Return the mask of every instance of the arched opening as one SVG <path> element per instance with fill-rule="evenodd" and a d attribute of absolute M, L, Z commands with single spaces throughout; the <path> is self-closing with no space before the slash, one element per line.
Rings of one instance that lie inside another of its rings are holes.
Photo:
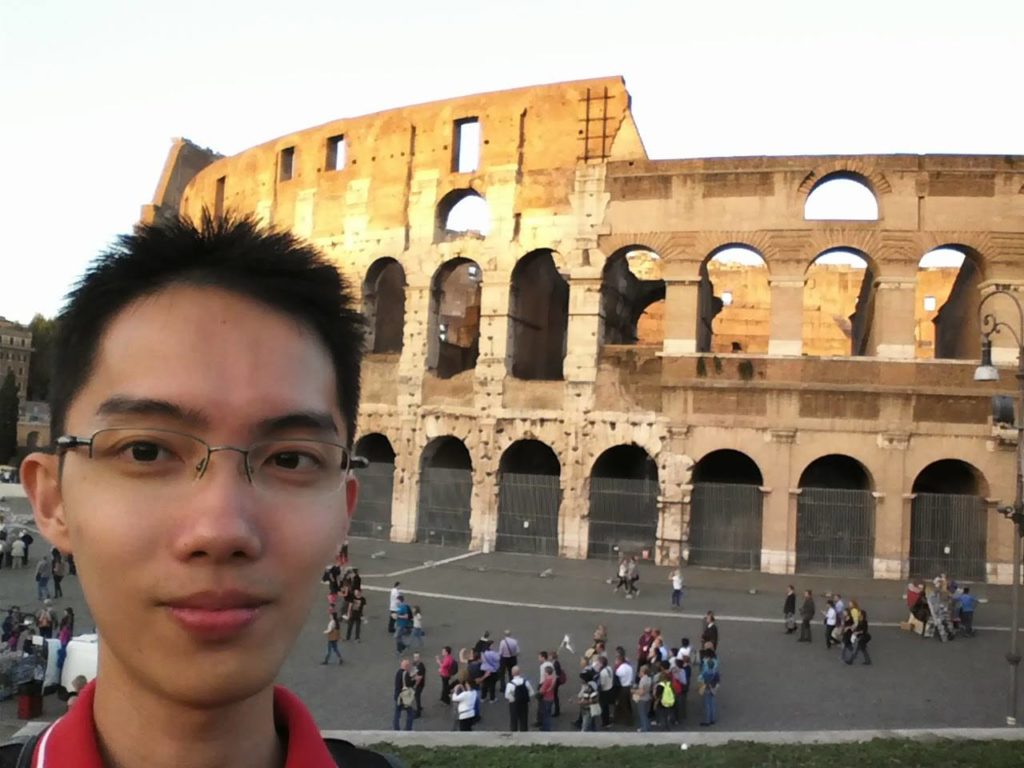
<path fill-rule="evenodd" d="M 363 286 L 363 311 L 367 321 L 367 349 L 372 353 L 400 353 L 403 345 L 405 306 L 405 274 L 401 265 L 394 258 L 382 258 L 374 262 L 368 271 Z"/>
<path fill-rule="evenodd" d="M 805 469 L 800 478 L 797 508 L 796 569 L 797 573 L 823 573 L 852 576 L 873 576 L 875 502 L 871 479 L 865 467 L 857 460 L 845 455 L 832 454 L 817 459 Z"/>
<path fill-rule="evenodd" d="M 869 342 L 874 301 L 873 288 L 874 278 L 865 253 L 849 248 L 834 248 L 819 254 L 808 268 L 803 295 L 803 313 L 802 346 L 804 354 L 810 356 L 856 356 L 864 354 Z"/>
<path fill-rule="evenodd" d="M 703 566 L 748 570 L 760 570 L 763 513 L 762 474 L 754 461 L 747 455 L 738 451 L 725 449 L 711 452 L 699 461 L 693 469 L 688 544 L 689 564 Z"/>
<path fill-rule="evenodd" d="M 516 378 L 538 380 L 560 380 L 563 376 L 563 363 L 566 352 L 568 322 L 569 284 L 558 271 L 551 250 L 542 249 L 530 252 L 520 259 L 512 273 L 510 287 L 510 343 L 512 375 Z"/>
<path fill-rule="evenodd" d="M 369 463 L 367 467 L 355 470 L 355 475 L 359 482 L 359 497 L 349 530 L 350 535 L 389 540 L 392 522 L 392 506 L 395 465 L 395 453 L 388 438 L 384 434 L 372 433 L 360 438 L 355 447 L 355 454 L 367 459 Z"/>
<path fill-rule="evenodd" d="M 665 283 L 662 277 L 661 258 L 657 253 L 642 246 L 630 246 L 617 251 L 608 259 L 603 272 L 601 292 L 601 344 L 631 344 L 662 345 L 664 338 L 664 313 Z"/>
<path fill-rule="evenodd" d="M 983 476 L 977 468 L 961 460 L 943 459 L 927 466 L 919 473 L 912 487 L 913 497 L 911 509 L 911 535 L 909 559 L 910 575 L 914 577 L 932 578 L 943 573 L 960 580 L 986 580 L 987 504 L 988 486 Z"/>
<path fill-rule="evenodd" d="M 440 378 L 445 379 L 475 367 L 479 351 L 482 270 L 474 261 L 463 258 L 456 258 L 445 263 L 436 271 L 431 284 L 431 304 L 427 351 L 427 369 Z"/>
<path fill-rule="evenodd" d="M 933 249 L 924 255 L 918 265 L 915 299 L 915 335 L 916 357 L 926 359 L 958 359 L 977 360 L 980 355 L 980 331 L 978 313 L 982 275 L 979 255 L 970 248 L 953 245 Z"/>
<path fill-rule="evenodd" d="M 588 557 L 613 558 L 629 554 L 641 557 L 653 557 L 657 534 L 659 485 L 657 464 L 645 450 L 634 444 L 612 447 L 601 454 L 593 465 L 590 479 Z"/>
<path fill-rule="evenodd" d="M 490 231 L 490 212 L 485 198 L 473 189 L 464 188 L 450 191 L 442 198 L 437 207 L 436 228 L 436 242 L 469 235 L 483 239 Z"/>
<path fill-rule="evenodd" d="M 496 550 L 554 555 L 559 553 L 558 523 L 561 500 L 560 479 L 561 464 L 552 449 L 540 441 L 529 439 L 515 442 L 503 453 L 499 466 L 499 499 Z"/>
<path fill-rule="evenodd" d="M 433 439 L 425 448 L 421 457 L 420 474 L 420 489 L 417 522 L 417 541 L 423 543 L 463 546 L 469 545 L 471 537 L 470 519 L 473 482 L 471 458 L 465 444 L 456 437 L 447 436 Z"/>
<path fill-rule="evenodd" d="M 26 447 L 29 452 L 37 450 L 39 446 L 40 432 L 33 430 L 28 433 L 26 439 Z"/>
<path fill-rule="evenodd" d="M 806 198 L 804 210 L 804 220 L 878 220 L 879 212 L 877 199 L 866 179 L 859 174 L 847 172 L 837 172 L 826 176 L 816 183 Z"/>
<path fill-rule="evenodd" d="M 767 354 L 770 332 L 770 291 L 767 265 L 759 253 L 751 248 L 740 245 L 728 245 L 715 250 L 701 266 L 698 293 L 697 352 Z"/>

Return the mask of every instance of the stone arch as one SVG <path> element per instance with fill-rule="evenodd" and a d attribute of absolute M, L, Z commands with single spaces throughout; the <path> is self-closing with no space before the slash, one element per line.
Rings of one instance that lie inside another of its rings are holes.
<path fill-rule="evenodd" d="M 39 446 L 40 432 L 36 430 L 31 430 L 26 437 L 26 449 L 31 452 L 37 450 Z"/>
<path fill-rule="evenodd" d="M 688 544 L 688 563 L 695 565 L 750 570 L 760 570 L 763 520 L 763 476 L 756 462 L 745 453 L 731 449 L 720 449 L 708 453 L 693 467 Z"/>
<path fill-rule="evenodd" d="M 356 442 L 354 453 L 368 460 L 368 467 L 354 470 L 360 486 L 358 501 L 349 528 L 350 535 L 389 540 L 392 522 L 392 505 L 396 454 L 389 439 L 383 433 L 367 433 Z"/>
<path fill-rule="evenodd" d="M 512 375 L 516 378 L 538 380 L 560 380 L 563 376 L 563 364 L 567 347 L 569 304 L 569 285 L 564 276 L 559 273 L 551 249 L 537 249 L 523 256 L 513 269 L 510 282 L 509 319 L 509 345 Z"/>
<path fill-rule="evenodd" d="M 803 179 L 797 190 L 801 195 L 806 196 L 823 181 L 837 174 L 846 175 L 851 175 L 863 181 L 876 197 L 891 193 L 892 189 L 890 183 L 884 174 L 876 168 L 864 162 L 858 158 L 841 158 L 821 163 L 809 172 Z"/>
<path fill-rule="evenodd" d="M 590 476 L 588 557 L 611 558 L 627 555 L 649 558 L 654 556 L 659 516 L 658 505 L 659 488 L 657 463 L 646 450 L 634 443 L 613 446 L 599 455 L 592 467 Z"/>
<path fill-rule="evenodd" d="M 491 219 L 489 210 L 485 197 L 473 188 L 458 188 L 450 191 L 441 198 L 436 209 L 435 243 L 466 236 L 483 239 L 490 231 Z"/>
<path fill-rule="evenodd" d="M 404 270 L 399 262 L 392 257 L 379 258 L 371 264 L 363 284 L 363 312 L 367 322 L 367 350 L 372 353 L 397 353 L 402 351 L 404 331 L 406 278 Z"/>
<path fill-rule="evenodd" d="M 867 576 L 873 575 L 875 501 L 872 490 L 874 484 L 871 474 L 863 463 L 848 455 L 831 454 L 820 457 L 809 463 L 800 476 L 797 506 L 796 569 L 798 573 L 822 573 Z"/>
<path fill-rule="evenodd" d="M 559 554 L 559 514 L 562 493 L 560 485 L 561 465 L 556 453 L 546 444 L 536 439 L 522 439 L 514 442 L 503 452 L 499 464 L 499 494 L 497 536 L 495 546 L 497 550 L 553 555 Z"/>
<path fill-rule="evenodd" d="M 957 243 L 944 243 L 927 251 L 919 261 L 916 276 L 915 305 L 915 341 L 916 357 L 926 359 L 965 359 L 976 360 L 980 355 L 980 330 L 978 311 L 981 296 L 980 285 L 984 279 L 982 256 L 972 247 Z M 958 260 L 953 258 L 954 253 L 960 255 Z"/>
<path fill-rule="evenodd" d="M 482 271 L 476 261 L 459 257 L 448 261 L 438 268 L 431 281 L 430 314 L 429 318 L 427 352 L 427 368 L 440 378 L 450 378 L 459 373 L 475 368 L 479 352 Z"/>
<path fill-rule="evenodd" d="M 878 195 L 871 183 L 870 179 L 861 174 L 847 170 L 838 170 L 824 176 L 814 182 L 804 199 L 804 220 L 866 221 L 877 221 L 882 217 Z"/>
<path fill-rule="evenodd" d="M 664 337 L 664 317 L 663 312 L 666 287 L 661 274 L 661 255 L 645 245 L 630 245 L 617 250 L 607 260 L 602 274 L 601 295 L 601 344 L 635 344 L 639 343 L 660 344 Z"/>
<path fill-rule="evenodd" d="M 471 539 L 471 517 L 473 481 L 473 463 L 465 443 L 457 437 L 447 435 L 432 439 L 423 450 L 420 461 L 420 482 L 416 534 L 417 542 L 464 546 L 468 545 Z"/>
<path fill-rule="evenodd" d="M 869 255 L 859 248 L 832 247 L 817 254 L 807 267 L 803 297 L 802 348 L 806 356 L 862 356 L 869 347 L 874 309 L 875 276 L 878 272 Z"/>
<path fill-rule="evenodd" d="M 697 352 L 767 354 L 770 332 L 770 294 L 768 266 L 761 252 L 743 243 L 727 243 L 712 250 L 701 264 L 698 291 L 698 310 Z"/>
<path fill-rule="evenodd" d="M 975 466 L 963 460 L 946 458 L 933 462 L 921 470 L 912 485 L 911 526 L 909 561 L 910 576 L 930 579 L 944 572 L 960 580 L 985 580 L 987 571 L 987 500 L 989 486 L 984 474 Z"/>

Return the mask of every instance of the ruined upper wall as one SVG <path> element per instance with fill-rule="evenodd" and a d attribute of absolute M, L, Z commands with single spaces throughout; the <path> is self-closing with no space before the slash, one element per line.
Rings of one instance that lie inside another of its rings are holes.
<path fill-rule="evenodd" d="M 611 161 L 608 168 L 609 218 L 613 230 L 627 231 L 758 230 L 786 230 L 835 227 L 835 222 L 804 220 L 804 202 L 816 183 L 834 173 L 848 173 L 862 179 L 874 193 L 879 205 L 878 221 L 842 222 L 842 226 L 882 230 L 1024 232 L 1024 156 L 934 155 L 853 155 Z"/>
<path fill-rule="evenodd" d="M 352 247 L 364 232 L 404 232 L 404 241 L 433 239 L 433 222 L 410 212 L 432 206 L 451 190 L 471 188 L 487 198 L 493 222 L 506 222 L 535 210 L 569 213 L 575 166 L 580 159 L 644 159 L 646 155 L 629 111 L 629 97 L 621 78 L 606 78 L 475 95 L 344 119 L 289 134 L 218 161 L 196 174 L 182 196 L 181 211 L 195 217 L 204 207 L 257 213 L 262 219 L 314 239 L 344 235 Z M 476 172 L 458 173 L 453 170 L 455 123 L 466 118 L 478 118 L 481 129 L 480 163 Z M 328 140 L 343 135 L 347 160 L 342 170 L 327 170 Z M 291 179 L 280 179 L 281 151 L 294 148 Z"/>

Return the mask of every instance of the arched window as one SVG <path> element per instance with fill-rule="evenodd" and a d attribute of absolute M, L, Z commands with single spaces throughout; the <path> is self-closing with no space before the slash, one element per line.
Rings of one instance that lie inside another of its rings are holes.
<path fill-rule="evenodd" d="M 549 555 L 557 555 L 559 551 L 558 524 L 561 500 L 560 477 L 561 465 L 554 451 L 543 442 L 528 439 L 515 442 L 502 454 L 499 469 L 499 499 L 497 536 L 495 546 L 497 550 Z"/>
<path fill-rule="evenodd" d="M 520 379 L 557 380 L 562 378 L 568 326 L 569 287 L 567 281 L 558 273 L 551 250 L 542 249 L 530 253 L 520 259 L 512 273 L 510 288 L 510 347 L 513 376 Z"/>
<path fill-rule="evenodd" d="M 924 255 L 918 264 L 915 304 L 915 335 L 916 357 L 927 359 L 962 359 L 977 360 L 980 354 L 980 329 L 978 319 L 981 280 L 980 257 L 975 250 L 952 244 L 934 249 Z"/>
<path fill-rule="evenodd" d="M 740 245 L 729 245 L 715 250 L 702 265 L 698 297 L 698 325 L 697 352 L 767 354 L 770 334 L 770 291 L 767 265 L 759 253 L 751 248 Z"/>
<path fill-rule="evenodd" d="M 367 467 L 355 470 L 355 474 L 359 481 L 359 495 L 356 509 L 350 523 L 350 535 L 382 539 L 386 540 L 390 538 L 392 511 L 393 485 L 395 466 L 395 453 L 387 437 L 379 433 L 370 433 L 360 438 L 355 447 L 355 454 L 370 461 Z"/>
<path fill-rule="evenodd" d="M 664 338 L 664 313 L 665 283 L 663 279 L 661 257 L 655 252 L 642 246 L 630 246 L 614 253 L 607 261 L 602 277 L 602 344 L 639 344 L 662 345 Z"/>
<path fill-rule="evenodd" d="M 841 172 L 828 175 L 814 185 L 805 202 L 804 215 L 805 220 L 877 220 L 879 216 L 877 199 L 863 176 L 854 173 Z"/>
<path fill-rule="evenodd" d="M 872 480 L 865 467 L 857 460 L 845 455 L 833 454 L 816 459 L 805 469 L 800 478 L 797 510 L 796 571 L 802 573 L 822 573 L 855 576 L 872 576 L 873 570 L 875 501 L 872 492 Z"/>
<path fill-rule="evenodd" d="M 486 200 L 479 193 L 472 189 L 457 189 L 451 191 L 442 198 L 437 207 L 437 235 L 435 239 L 439 241 L 463 235 L 474 235 L 478 237 L 486 237 L 490 230 L 490 213 Z"/>
<path fill-rule="evenodd" d="M 470 259 L 457 258 L 444 263 L 434 275 L 431 286 L 431 304 L 430 323 L 427 350 L 427 368 L 441 378 L 447 378 L 475 367 L 479 351 L 480 316 L 482 273 L 478 264 Z"/>
<path fill-rule="evenodd" d="M 363 310 L 368 325 L 367 348 L 371 353 L 394 353 L 402 351 L 405 308 L 405 276 L 403 268 L 394 258 L 383 258 L 374 262 L 368 271 L 363 287 Z"/>
<path fill-rule="evenodd" d="M 657 538 L 659 485 L 657 464 L 644 449 L 634 444 L 614 446 L 601 454 L 595 462 L 591 471 L 588 546 L 588 557 L 615 558 L 626 555 L 653 558 Z"/>
<path fill-rule="evenodd" d="M 931 578 L 940 573 L 955 574 L 958 580 L 984 580 L 986 576 L 988 482 L 976 467 L 957 459 L 944 459 L 932 463 L 921 471 L 914 482 L 911 512 L 910 575 Z"/>
<path fill-rule="evenodd" d="M 806 356 L 847 356 L 864 354 L 869 336 L 873 309 L 873 274 L 863 252 L 848 248 L 834 248 L 819 254 L 808 268 L 803 296 L 802 348 Z"/>
<path fill-rule="evenodd" d="M 748 570 L 760 570 L 762 533 L 762 474 L 754 461 L 744 453 L 728 449 L 712 451 L 695 465 L 692 477 L 693 487 L 691 496 L 688 547 L 690 564 Z"/>
<path fill-rule="evenodd" d="M 417 542 L 466 546 L 471 537 L 472 461 L 468 450 L 461 440 L 452 436 L 434 438 L 424 449 L 420 464 L 420 489 L 417 524 Z"/>

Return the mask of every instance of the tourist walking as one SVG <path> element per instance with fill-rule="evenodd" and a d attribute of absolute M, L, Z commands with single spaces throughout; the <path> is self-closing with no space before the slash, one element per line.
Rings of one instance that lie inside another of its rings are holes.
<path fill-rule="evenodd" d="M 961 625 L 961 630 L 966 636 L 974 636 L 973 620 L 977 604 L 977 599 L 970 592 L 970 587 L 964 587 L 962 593 L 959 598 Z"/>
<path fill-rule="evenodd" d="M 708 611 L 704 619 L 705 625 L 701 638 L 702 643 L 702 647 L 708 647 L 717 652 L 719 641 L 719 631 L 712 611 Z"/>
<path fill-rule="evenodd" d="M 804 599 L 800 610 L 801 624 L 798 642 L 806 642 L 810 643 L 812 639 L 811 630 L 811 624 L 816 614 L 816 609 L 811 590 L 806 590 L 804 594 Z"/>
<path fill-rule="evenodd" d="M 426 675 L 426 667 L 422 660 L 420 652 L 413 652 L 411 670 L 414 676 L 415 708 L 417 718 L 422 717 L 422 694 L 425 687 Z"/>
<path fill-rule="evenodd" d="M 634 598 L 639 595 L 639 590 L 637 584 L 639 580 L 639 571 L 637 557 L 633 556 L 629 558 L 627 565 L 627 579 L 628 585 L 626 598 Z"/>
<path fill-rule="evenodd" d="M 704 708 L 704 721 L 699 724 L 705 726 L 713 725 L 717 720 L 717 696 L 720 682 L 719 665 L 716 653 L 712 649 L 703 653 L 700 676 L 701 686 L 701 692 Z"/>
<path fill-rule="evenodd" d="M 398 595 L 397 602 L 397 606 L 394 612 L 395 620 L 395 635 L 396 651 L 399 655 L 404 652 L 408 645 L 407 640 L 412 634 L 413 620 L 413 615 L 411 607 L 406 603 L 403 595 Z"/>
<path fill-rule="evenodd" d="M 596 674 L 593 668 L 587 667 L 580 673 L 581 687 L 576 699 L 580 709 L 579 725 L 581 732 L 592 732 L 597 730 L 597 725 L 601 712 Z"/>
<path fill-rule="evenodd" d="M 478 705 L 478 695 L 472 680 L 467 683 L 456 685 L 452 696 L 452 700 L 457 708 L 458 727 L 460 731 L 468 732 L 473 730 L 473 725 L 477 717 Z"/>
<path fill-rule="evenodd" d="M 620 588 L 625 590 L 628 594 L 629 589 L 628 578 L 628 558 L 622 557 L 619 561 L 617 572 L 617 581 L 612 593 L 617 593 Z"/>
<path fill-rule="evenodd" d="M 329 621 L 323 634 L 326 636 L 327 644 L 326 654 L 322 664 L 325 665 L 329 663 L 332 653 L 337 657 L 339 665 L 344 663 L 338 647 L 338 642 L 340 638 L 340 627 L 337 613 L 333 611 L 328 610 Z"/>
<path fill-rule="evenodd" d="M 684 580 L 681 568 L 677 567 L 672 572 L 670 578 L 672 586 L 671 601 L 672 608 L 677 609 L 681 609 L 681 603 L 683 595 L 683 586 Z"/>
<path fill-rule="evenodd" d="M 423 626 L 423 619 L 420 607 L 418 605 L 413 607 L 412 612 L 412 639 L 410 644 L 414 644 L 421 650 L 424 646 L 424 640 L 425 632 Z"/>
<path fill-rule="evenodd" d="M 632 692 L 632 698 L 639 732 L 650 732 L 650 713 L 653 682 L 649 674 L 649 667 L 645 664 L 640 667 L 638 672 L 639 678 Z"/>
<path fill-rule="evenodd" d="M 545 732 L 551 732 L 552 716 L 555 691 L 555 677 L 553 668 L 547 667 L 545 670 L 545 675 L 540 684 L 539 689 L 541 730 Z"/>
<path fill-rule="evenodd" d="M 519 646 L 518 642 L 509 629 L 506 629 L 502 639 L 499 644 L 500 668 L 500 684 L 504 687 L 507 681 L 512 679 L 513 676 L 512 669 L 518 665 Z"/>
<path fill-rule="evenodd" d="M 853 634 L 853 643 L 854 647 L 853 652 L 846 664 L 852 664 L 860 654 L 864 656 L 863 665 L 871 665 L 872 661 L 868 650 L 868 646 L 871 640 L 871 635 L 869 629 L 867 612 L 862 609 L 859 612 L 860 616 L 860 620 L 856 623 Z"/>
<path fill-rule="evenodd" d="M 26 554 L 26 546 L 22 538 L 15 538 L 10 544 L 8 565 L 14 568 L 21 568 L 25 564 Z"/>
<path fill-rule="evenodd" d="M 514 732 L 528 732 L 529 712 L 529 703 L 534 694 L 531 684 L 521 674 L 518 665 L 511 667 L 509 680 L 505 688 L 504 697 L 509 704 L 510 722 L 509 731 Z"/>
<path fill-rule="evenodd" d="M 830 649 L 834 643 L 834 639 L 833 634 L 836 629 L 838 621 L 838 616 L 836 612 L 834 601 L 830 598 L 827 602 L 827 608 L 823 611 L 824 617 L 824 627 L 826 638 L 826 648 Z"/>
<path fill-rule="evenodd" d="M 347 618 L 346 641 L 350 641 L 354 632 L 357 643 L 361 643 L 361 628 L 366 604 L 366 600 L 362 593 L 361 589 L 355 589 L 353 593 L 350 601 L 348 601 Z"/>
<path fill-rule="evenodd" d="M 399 608 L 399 598 L 402 594 L 400 588 L 400 582 L 396 581 L 390 591 L 389 600 L 389 619 L 386 631 L 390 634 L 395 634 L 398 606 Z"/>
<path fill-rule="evenodd" d="M 795 615 L 796 613 L 796 596 L 794 586 L 788 585 L 783 610 L 785 626 L 785 634 L 792 634 L 796 629 Z"/>
<path fill-rule="evenodd" d="M 49 583 L 52 573 L 52 564 L 48 555 L 44 555 L 37 563 L 35 574 L 35 579 L 37 586 L 38 601 L 42 601 L 50 598 Z"/>
<path fill-rule="evenodd" d="M 55 599 L 63 597 L 62 582 L 66 572 L 66 563 L 60 551 L 54 548 L 52 554 L 52 576 L 54 584 L 54 589 L 53 596 Z"/>
<path fill-rule="evenodd" d="M 443 646 L 441 655 L 434 657 L 438 667 L 438 673 L 441 680 L 441 686 L 440 701 L 446 705 L 451 705 L 451 699 L 450 695 L 452 679 L 458 668 L 458 664 L 452 654 L 452 650 L 450 646 Z"/>
<path fill-rule="evenodd" d="M 35 619 L 39 635 L 47 639 L 52 638 L 55 625 L 57 620 L 52 608 L 52 601 L 48 598 L 44 598 L 42 607 L 36 614 Z"/>
<path fill-rule="evenodd" d="M 403 711 L 405 714 L 405 730 L 410 732 L 413 728 L 415 697 L 415 679 L 411 671 L 411 665 L 408 659 L 402 659 L 394 677 L 394 694 L 393 699 L 394 703 L 393 726 L 394 731 L 400 730 L 400 722 Z"/>

